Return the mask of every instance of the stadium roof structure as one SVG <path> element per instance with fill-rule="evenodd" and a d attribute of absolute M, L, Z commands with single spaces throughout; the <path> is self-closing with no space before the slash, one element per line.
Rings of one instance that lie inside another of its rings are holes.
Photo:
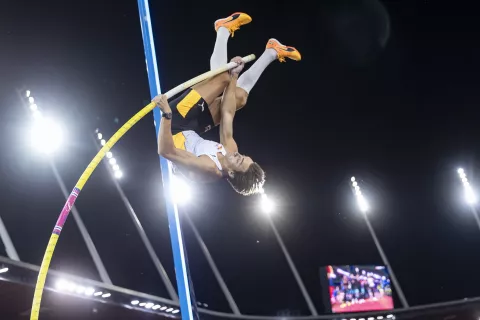
<path fill-rule="evenodd" d="M 50 270 L 44 293 L 44 297 L 40 313 L 40 319 L 44 320 L 63 319 L 120 319 L 124 320 L 135 319 L 181 319 L 178 305 L 171 300 L 83 278 L 62 273 L 55 270 Z M 346 319 L 365 320 L 400 320 L 404 319 L 419 320 L 454 319 L 477 319 L 480 315 L 480 297 L 461 300 L 395 310 L 360 313 L 293 317 L 289 318 L 281 317 L 246 315 L 241 316 L 209 310 L 199 308 L 201 320 L 249 319 L 254 320 L 312 320 L 317 319 L 340 320 Z M 0 256 L 0 313 L 2 319 L 29 319 L 34 287 L 40 267 L 28 263 L 15 261 Z"/>

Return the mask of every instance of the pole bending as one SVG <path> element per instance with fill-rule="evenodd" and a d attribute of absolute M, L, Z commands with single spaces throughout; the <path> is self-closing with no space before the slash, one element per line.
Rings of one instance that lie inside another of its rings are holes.
<path fill-rule="evenodd" d="M 268 40 L 265 51 L 252 67 L 242 75 L 238 77 L 243 68 L 243 64 L 227 73 L 221 74 L 188 90 L 179 97 L 168 103 L 166 97 L 161 95 L 156 97 L 152 100 L 159 105 L 162 112 L 162 121 L 160 127 L 158 139 L 158 150 L 160 155 L 174 163 L 174 172 L 178 172 L 191 181 L 204 183 L 222 179 L 227 180 L 236 192 L 246 196 L 262 192 L 265 179 L 265 174 L 262 168 L 249 157 L 239 153 L 237 144 L 233 137 L 233 121 L 236 111 L 244 107 L 246 103 L 250 92 L 268 65 L 277 59 L 283 63 L 287 58 L 298 61 L 302 59 L 298 50 L 293 47 L 283 45 L 277 40 L 272 38 Z M 217 33 L 215 45 L 210 61 L 211 71 L 227 63 L 227 43 L 230 36 L 243 25 L 252 22 L 250 15 L 238 12 L 217 21 L 213 24 Z M 199 136 L 220 124 L 219 136 L 220 143 L 203 139 Z M 239 56 L 231 61 L 240 63 Z"/>
<path fill-rule="evenodd" d="M 33 299 L 30 320 L 38 320 L 42 296 L 49 267 L 54 251 L 63 227 L 73 206 L 81 191 L 93 172 L 109 150 L 113 147 L 126 132 L 147 114 L 155 108 L 155 103 L 153 102 L 146 106 L 125 123 L 106 143 L 100 150 L 89 164 L 81 176 L 68 198 L 62 210 L 53 230 L 44 255 L 38 276 Z M 203 81 L 233 68 L 238 65 L 232 62 L 221 67 L 215 70 L 210 71 L 196 77 L 174 88 L 166 93 L 166 97 L 171 97 Z M 243 63 L 249 62 L 255 59 L 255 55 L 249 55 L 242 59 Z"/>

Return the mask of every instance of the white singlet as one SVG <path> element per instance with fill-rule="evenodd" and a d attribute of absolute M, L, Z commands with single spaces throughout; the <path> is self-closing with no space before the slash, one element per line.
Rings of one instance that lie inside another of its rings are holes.
<path fill-rule="evenodd" d="M 226 151 L 223 145 L 219 143 L 201 138 L 196 132 L 192 131 L 182 131 L 183 135 L 185 138 L 185 150 L 193 154 L 198 157 L 204 155 L 208 156 L 216 165 L 219 170 L 222 171 L 222 167 L 217 157 L 217 153 L 220 153 L 225 156 L 226 155 Z"/>

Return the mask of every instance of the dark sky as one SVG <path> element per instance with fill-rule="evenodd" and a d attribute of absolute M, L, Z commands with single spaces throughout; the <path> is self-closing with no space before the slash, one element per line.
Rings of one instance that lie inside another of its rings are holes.
<path fill-rule="evenodd" d="M 235 117 L 235 136 L 242 152 L 252 156 L 268 172 L 267 192 L 279 202 L 274 220 L 320 312 L 322 310 L 319 268 L 328 264 L 382 264 L 379 256 L 349 190 L 349 177 L 357 176 L 372 207 L 371 221 L 412 306 L 480 295 L 478 278 L 480 233 L 467 206 L 463 203 L 456 168 L 464 165 L 473 184 L 476 180 L 479 129 L 478 122 L 480 54 L 478 11 L 460 2 L 443 7 L 431 1 L 384 1 L 390 16 L 390 37 L 384 50 L 365 45 L 382 34 L 378 28 L 365 28 L 375 19 L 358 6 L 334 6 L 331 2 L 263 1 L 261 6 L 253 1 L 164 2 L 150 1 L 162 87 L 166 90 L 208 70 L 215 37 L 213 21 L 240 10 L 251 14 L 254 22 L 242 28 L 229 43 L 229 55 L 261 54 L 270 36 L 300 49 L 304 61 L 271 64 L 253 90 L 247 106 Z M 15 90 L 29 87 L 43 111 L 60 120 L 67 129 L 68 142 L 53 159 L 70 190 L 96 151 L 90 137 L 97 126 L 109 136 L 150 99 L 136 1 L 14 1 L 3 1 L 0 7 L 0 211 L 22 260 L 39 265 L 47 242 L 64 200 L 45 158 L 30 149 L 27 134 L 30 123 Z M 225 182 L 196 190 L 195 201 L 182 211 L 190 213 L 243 313 L 270 314 L 286 309 L 309 313 L 272 233 L 257 207 L 259 199 L 237 196 Z M 99 166 L 76 203 L 115 285 L 164 296 L 166 292 L 104 167 Z M 125 173 L 121 183 L 173 281 L 174 275 L 152 116 L 145 117 L 112 149 Z M 97 273 L 71 216 L 56 251 L 51 268 L 98 279 Z M 184 229 L 197 299 L 217 310 L 230 310 L 187 225 Z M 213 130 L 207 137 L 215 138 L 219 131 Z"/>

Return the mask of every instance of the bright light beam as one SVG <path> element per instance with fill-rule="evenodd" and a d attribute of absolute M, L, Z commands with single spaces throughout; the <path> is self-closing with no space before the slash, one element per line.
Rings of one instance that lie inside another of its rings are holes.
<path fill-rule="evenodd" d="M 178 204 L 184 204 L 190 201 L 191 199 L 191 190 L 188 184 L 182 179 L 177 176 L 173 175 L 172 176 L 171 184 L 170 186 L 172 195 L 174 199 L 174 201 Z"/>
<path fill-rule="evenodd" d="M 41 152 L 46 154 L 50 154 L 56 151 L 60 147 L 63 142 L 63 131 L 61 126 L 57 123 L 51 119 L 39 117 L 34 122 L 31 132 L 31 140 L 32 146 Z"/>
<path fill-rule="evenodd" d="M 362 193 L 359 185 L 354 176 L 351 178 L 352 186 L 355 190 L 354 192 L 359 208 L 362 213 L 367 213 L 367 212 L 369 209 L 369 205 Z"/>
<path fill-rule="evenodd" d="M 123 173 L 120 169 L 120 167 L 117 163 L 117 160 L 113 157 L 113 153 L 109 151 L 109 152 L 106 153 L 106 157 L 110 160 L 108 160 L 113 170 L 113 174 L 116 179 L 120 179 L 123 177 Z M 96 132 L 97 139 L 100 140 L 100 143 L 103 147 L 106 143 L 105 139 L 103 139 L 103 135 L 97 127 Z"/>
<path fill-rule="evenodd" d="M 56 289 L 61 291 L 66 289 L 67 288 L 69 283 L 65 280 L 64 279 L 60 279 L 56 282 L 55 287 Z"/>
<path fill-rule="evenodd" d="M 271 214 L 275 208 L 275 204 L 270 198 L 269 199 L 265 193 L 262 193 L 261 198 L 261 207 L 263 211 L 267 214 Z"/>
<path fill-rule="evenodd" d="M 457 171 L 464 187 L 464 193 L 466 202 L 471 205 L 475 204 L 477 202 L 477 198 L 475 193 L 468 180 L 465 172 L 463 168 L 459 168 Z"/>

